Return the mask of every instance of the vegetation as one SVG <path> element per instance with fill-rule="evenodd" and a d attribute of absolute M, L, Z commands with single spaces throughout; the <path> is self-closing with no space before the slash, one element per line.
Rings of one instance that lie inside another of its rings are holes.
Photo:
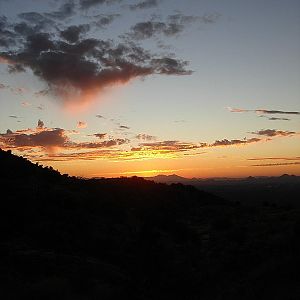
<path fill-rule="evenodd" d="M 143 300 L 178 299 L 182 300 L 213 299 L 299 299 L 300 285 L 299 269 L 300 265 L 300 212 L 297 207 L 264 205 L 245 206 L 236 202 L 229 202 L 193 187 L 180 184 L 164 185 L 138 178 L 98 179 L 85 180 L 60 174 L 53 169 L 33 164 L 24 158 L 15 156 L 0 149 L 1 184 L 0 221 L 1 230 L 0 251 L 0 299 L 73 299 L 129 299 Z"/>

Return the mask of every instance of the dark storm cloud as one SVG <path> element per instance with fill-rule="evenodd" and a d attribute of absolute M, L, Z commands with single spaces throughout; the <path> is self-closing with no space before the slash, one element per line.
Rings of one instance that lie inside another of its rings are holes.
<path fill-rule="evenodd" d="M 264 136 L 270 137 L 283 136 L 291 136 L 296 134 L 296 132 L 292 131 L 285 131 L 273 129 L 263 129 L 258 131 L 252 132 L 252 134 Z"/>
<path fill-rule="evenodd" d="M 74 25 L 70 26 L 66 29 L 60 32 L 61 37 L 62 37 L 67 41 L 71 43 L 79 42 L 78 41 L 80 37 L 80 36 L 88 31 L 89 31 L 90 27 L 88 24 L 77 25 L 79 26 Z"/>
<path fill-rule="evenodd" d="M 158 0 L 146 0 L 142 1 L 138 3 L 130 5 L 129 6 L 130 9 L 133 10 L 146 9 L 156 7 L 158 6 L 159 2 Z"/>

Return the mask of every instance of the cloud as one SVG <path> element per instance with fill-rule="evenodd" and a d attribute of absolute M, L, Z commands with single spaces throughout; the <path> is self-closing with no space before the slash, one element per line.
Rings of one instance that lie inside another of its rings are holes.
<path fill-rule="evenodd" d="M 192 71 L 186 70 L 188 62 L 173 58 L 165 57 L 158 58 L 142 48 L 132 43 L 125 44 L 123 43 L 116 44 L 109 40 L 105 41 L 92 38 L 81 40 L 75 43 L 71 43 L 56 39 L 48 33 L 39 32 L 28 36 L 21 43 L 20 47 L 13 51 L 8 51 L 0 52 L 0 58 L 5 61 L 11 66 L 18 65 L 32 70 L 34 75 L 46 82 L 48 86 L 47 90 L 65 102 L 78 103 L 85 103 L 94 99 L 94 95 L 103 89 L 114 85 L 126 83 L 133 79 L 140 78 L 155 74 L 172 75 L 190 75 Z"/>
<path fill-rule="evenodd" d="M 137 134 L 136 137 L 137 139 L 145 141 L 154 141 L 158 138 L 156 137 L 151 135 L 145 134 Z"/>
<path fill-rule="evenodd" d="M 77 128 L 78 128 L 82 129 L 87 128 L 87 123 L 83 121 L 78 121 L 77 124 Z"/>
<path fill-rule="evenodd" d="M 27 13 L 22 13 L 18 14 L 19 18 L 25 21 L 26 22 L 17 23 L 15 24 L 14 29 L 17 34 L 19 34 L 19 37 L 25 37 L 38 32 L 41 31 L 48 30 L 52 29 L 55 25 L 55 22 L 43 14 L 35 12 L 25 12 Z"/>
<path fill-rule="evenodd" d="M 7 130 L 7 134 L 0 134 L 0 144 L 6 148 L 17 148 L 21 151 L 29 147 L 29 148 L 36 147 L 40 147 L 50 149 L 54 147 L 63 147 L 68 140 L 64 130 L 59 128 L 53 128 L 55 129 L 50 129 L 39 131 L 33 131 L 32 133 L 14 132 L 10 131 L 12 130 Z"/>
<path fill-rule="evenodd" d="M 139 150 L 156 150 L 173 151 L 177 152 L 181 151 L 185 151 L 197 149 L 201 148 L 200 144 L 184 142 L 183 142 L 175 140 L 171 141 L 163 141 L 148 143 L 142 143 L 138 146 L 140 146 Z"/>
<path fill-rule="evenodd" d="M 74 1 L 69 1 L 66 3 L 62 4 L 58 11 L 54 11 L 49 13 L 45 13 L 45 16 L 49 16 L 48 17 L 60 20 L 64 20 L 69 17 L 73 16 L 75 13 L 75 5 Z"/>
<path fill-rule="evenodd" d="M 289 121 L 292 119 L 288 118 L 274 117 L 269 117 L 265 115 L 261 115 L 258 117 L 262 117 L 272 121 Z"/>
<path fill-rule="evenodd" d="M 4 133 L 0 134 L 0 147 L 4 149 L 13 149 L 25 153 L 28 157 L 35 158 L 29 154 L 38 152 L 44 155 L 58 151 L 58 149 L 63 151 L 72 152 L 85 149 L 87 151 L 94 149 L 113 148 L 117 146 L 121 146 L 129 143 L 129 139 L 115 138 L 104 140 L 108 134 L 104 133 L 93 134 L 96 138 L 103 140 L 101 141 L 79 142 L 71 140 L 70 136 L 77 132 L 73 130 L 67 130 L 59 128 L 49 128 L 45 127 L 44 122 L 38 119 L 38 124 L 36 128 L 30 129 L 30 128 L 21 130 L 13 131 L 9 129 Z"/>
<path fill-rule="evenodd" d="M 8 117 L 16 119 L 19 118 L 15 115 L 11 115 Z"/>
<path fill-rule="evenodd" d="M 170 75 L 191 75 L 193 72 L 189 70 L 185 70 L 188 64 L 189 63 L 185 61 L 181 61 L 167 57 L 163 57 L 165 58 L 154 59 L 152 60 L 152 64 L 155 68 L 159 74 Z"/>
<path fill-rule="evenodd" d="M 293 162 L 289 163 L 280 163 L 264 164 L 255 164 L 250 166 L 259 167 L 265 167 L 280 166 L 296 165 L 299 165 L 300 163 L 300 162 Z"/>
<path fill-rule="evenodd" d="M 279 166 L 296 165 L 300 164 L 299 159 L 300 161 L 300 157 L 298 156 L 294 157 L 265 157 L 249 158 L 246 160 L 251 161 L 279 161 L 281 162 L 273 163 L 275 162 L 269 163 L 263 163 L 251 165 L 251 166 L 260 167 L 266 167 Z"/>
<path fill-rule="evenodd" d="M 32 105 L 32 104 L 26 101 L 23 101 L 21 104 L 21 106 L 26 107 L 28 107 Z"/>
<path fill-rule="evenodd" d="M 227 108 L 230 112 L 241 113 L 246 112 L 250 112 L 254 110 L 249 110 L 245 109 L 235 108 L 227 107 Z"/>
<path fill-rule="evenodd" d="M 92 142 L 74 143 L 70 143 L 67 145 L 68 149 L 83 149 L 106 148 L 110 148 L 110 147 L 123 145 L 129 143 L 129 141 L 128 139 L 124 139 L 116 138 L 118 139 L 113 139 L 107 140 L 100 142 Z"/>
<path fill-rule="evenodd" d="M 0 16 L 0 47 L 8 48 L 9 47 L 15 45 L 15 33 L 10 30 L 9 25 L 6 17 L 4 16 Z"/>
<path fill-rule="evenodd" d="M 82 9 L 87 9 L 93 6 L 104 4 L 112 4 L 117 2 L 121 2 L 123 0 L 80 0 L 79 2 Z"/>
<path fill-rule="evenodd" d="M 284 118 L 270 117 L 272 118 L 268 118 L 268 120 L 273 120 L 271 121 L 280 120 L 288 121 L 292 120 L 288 118 Z"/>
<path fill-rule="evenodd" d="M 117 18 L 121 16 L 120 14 L 101 14 L 93 17 L 97 20 L 96 21 L 92 23 L 97 26 L 99 28 L 104 28 L 110 24 Z"/>
<path fill-rule="evenodd" d="M 130 127 L 122 125 L 120 125 L 119 128 L 122 129 L 130 129 Z"/>
<path fill-rule="evenodd" d="M 204 148 L 206 146 L 212 147 L 227 146 L 240 145 L 244 145 L 254 143 L 261 141 L 262 140 L 258 138 L 254 138 L 246 139 L 246 138 L 242 140 L 238 139 L 228 140 L 229 139 L 217 140 L 213 143 L 208 145 L 204 144 L 203 143 Z"/>
<path fill-rule="evenodd" d="M 291 136 L 296 134 L 296 132 L 292 131 L 285 131 L 273 129 L 263 129 L 258 131 L 252 132 L 251 132 L 252 134 L 264 136 L 270 137 L 283 136 Z"/>
<path fill-rule="evenodd" d="M 259 109 L 251 110 L 247 109 L 235 108 L 227 107 L 227 109 L 231 112 L 239 113 L 250 112 L 254 112 L 258 114 L 279 114 L 296 115 L 300 115 L 300 112 L 296 111 L 287 111 L 277 110 Z M 290 119 L 274 118 L 269 118 L 269 120 L 288 120 Z"/>
<path fill-rule="evenodd" d="M 74 25 L 70 26 L 64 30 L 60 32 L 61 37 L 62 37 L 67 41 L 71 43 L 73 43 L 78 42 L 78 41 L 82 34 L 87 33 L 90 28 L 91 27 L 87 24 L 83 24 L 81 25 Z"/>
<path fill-rule="evenodd" d="M 207 152 L 199 152 L 200 149 L 225 146 L 237 146 L 246 145 L 266 140 L 265 139 L 255 138 L 234 139 L 230 140 L 226 139 L 216 141 L 212 143 L 188 142 L 176 140 L 155 141 L 156 137 L 142 133 L 135 136 L 135 138 L 141 140 L 138 144 L 134 141 L 125 138 L 111 137 L 107 139 L 107 133 L 97 133 L 90 135 L 97 139 L 83 142 L 71 140 L 71 136 L 75 133 L 80 134 L 72 130 L 67 130 L 59 128 L 46 128 L 42 120 L 38 120 L 38 126 L 33 129 L 27 129 L 19 130 L 14 132 L 8 129 L 6 133 L 0 134 L 0 147 L 7 149 L 11 149 L 22 152 L 22 155 L 26 155 L 30 159 L 37 161 L 61 161 L 81 159 L 85 160 L 104 159 L 108 159 L 113 161 L 126 160 L 145 160 L 157 158 L 167 159 L 180 158 L 186 156 L 194 156 L 202 154 Z"/>
<path fill-rule="evenodd" d="M 142 1 L 136 4 L 129 5 L 129 8 L 132 10 L 146 9 L 151 8 L 158 6 L 159 2 L 158 0 L 145 0 L 143 1 Z"/>
<path fill-rule="evenodd" d="M 104 116 L 97 114 L 96 117 L 99 118 L 106 118 Z"/>
<path fill-rule="evenodd" d="M 274 110 L 258 109 L 256 109 L 255 112 L 261 114 L 279 114 L 296 115 L 300 115 L 300 112 L 296 111 L 288 111 Z"/>
<path fill-rule="evenodd" d="M 296 156 L 298 157 L 263 157 L 253 158 L 249 158 L 246 160 L 253 161 L 257 161 L 274 160 L 284 160 L 288 161 L 295 160 L 300 160 L 300 157 Z"/>
<path fill-rule="evenodd" d="M 104 139 L 107 135 L 107 133 L 97 133 L 93 135 L 100 139 Z"/>
<path fill-rule="evenodd" d="M 199 16 L 186 15 L 180 13 L 168 16 L 166 22 L 152 20 L 148 21 L 140 22 L 131 27 L 131 31 L 128 36 L 136 40 L 141 40 L 151 38 L 159 35 L 163 35 L 168 37 L 175 36 L 182 32 L 185 28 L 193 23 L 202 23 L 206 24 L 211 23 L 215 23 L 220 16 L 219 14 L 214 14 Z"/>
<path fill-rule="evenodd" d="M 37 124 L 37 128 L 39 129 L 43 129 L 44 127 L 44 122 L 43 121 L 39 119 Z"/>
<path fill-rule="evenodd" d="M 17 95 L 21 95 L 25 93 L 26 91 L 27 93 L 27 89 L 23 87 L 12 87 L 8 85 L 0 83 L 0 89 L 7 89 L 11 92 Z M 16 65 L 13 66 L 16 67 Z"/>

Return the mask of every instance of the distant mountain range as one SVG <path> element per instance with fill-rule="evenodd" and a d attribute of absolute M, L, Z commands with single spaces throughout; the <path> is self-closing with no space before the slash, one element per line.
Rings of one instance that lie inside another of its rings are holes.
<path fill-rule="evenodd" d="M 187 178 L 179 176 L 175 174 L 170 175 L 159 175 L 151 177 L 145 177 L 145 179 L 150 180 L 161 183 L 168 183 L 166 184 L 178 183 L 194 185 L 210 185 L 217 184 L 215 185 L 226 184 L 243 184 L 250 183 L 248 184 L 259 183 L 300 183 L 300 176 L 284 174 L 278 177 L 264 176 L 255 177 L 251 176 L 242 178 L 228 178 L 224 177 L 208 178 Z"/>
<path fill-rule="evenodd" d="M 174 174 L 172 175 L 160 175 L 152 177 L 148 177 L 147 180 L 151 180 L 158 183 L 172 184 L 179 183 L 192 186 L 204 191 L 209 192 L 231 201 L 236 201 L 254 205 L 261 203 L 272 203 L 278 205 L 291 205 L 300 207 L 300 201 L 298 201 L 298 196 L 300 193 L 300 176 L 284 174 L 282 176 L 274 177 L 252 177 L 252 176 L 244 178 L 214 178 L 204 179 L 194 178 L 188 179 Z"/>

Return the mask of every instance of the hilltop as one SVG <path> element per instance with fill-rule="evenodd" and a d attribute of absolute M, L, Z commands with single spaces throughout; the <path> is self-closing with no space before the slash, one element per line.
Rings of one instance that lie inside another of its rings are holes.
<path fill-rule="evenodd" d="M 299 294 L 300 240 L 300 213 L 298 208 L 260 205 L 249 207 L 234 201 L 228 201 L 190 186 L 179 184 L 167 185 L 139 178 L 93 179 L 85 180 L 63 175 L 49 167 L 44 167 L 0 149 L 0 175 L 2 196 L 0 204 L 0 223 L 2 231 L 0 245 L 0 298 L 5 299 L 73 299 L 134 299 L 138 300 L 193 299 L 298 299 Z"/>

